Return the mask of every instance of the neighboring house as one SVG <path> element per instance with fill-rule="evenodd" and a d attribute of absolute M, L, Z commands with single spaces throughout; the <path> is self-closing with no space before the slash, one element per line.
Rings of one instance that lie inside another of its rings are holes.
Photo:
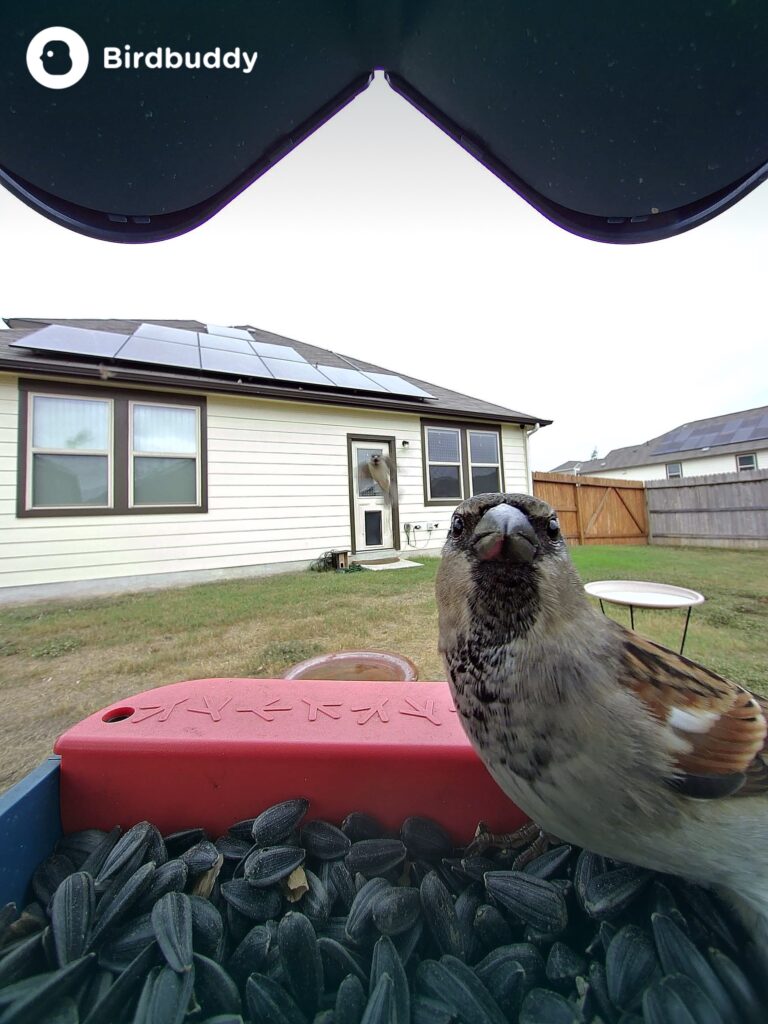
<path fill-rule="evenodd" d="M 604 457 L 577 462 L 571 461 L 562 464 L 550 472 L 639 480 L 674 479 L 768 468 L 768 405 L 758 408 L 704 419 L 687 423 L 642 444 L 613 450 Z"/>
<path fill-rule="evenodd" d="M 213 327 L 192 321 L 9 320 L 0 335 L 0 584 L 7 596 L 76 592 L 78 581 L 121 580 L 121 586 L 171 582 L 301 567 L 328 549 L 346 549 L 363 558 L 440 549 L 454 507 L 464 496 L 490 490 L 531 491 L 527 434 L 550 421 L 495 405 L 322 349 L 252 328 Z M 394 484 L 391 504 L 364 469 L 374 453 L 390 456 Z"/>

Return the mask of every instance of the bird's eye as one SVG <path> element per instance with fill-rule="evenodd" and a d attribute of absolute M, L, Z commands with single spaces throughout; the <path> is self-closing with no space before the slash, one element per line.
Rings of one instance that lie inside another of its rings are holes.
<path fill-rule="evenodd" d="M 559 522 L 557 518 L 553 518 L 548 521 L 547 528 L 548 533 L 550 537 L 555 538 L 559 534 L 560 530 Z"/>
<path fill-rule="evenodd" d="M 464 521 L 461 515 L 454 515 L 451 524 L 451 533 L 454 538 L 458 537 L 463 533 L 464 527 Z"/>

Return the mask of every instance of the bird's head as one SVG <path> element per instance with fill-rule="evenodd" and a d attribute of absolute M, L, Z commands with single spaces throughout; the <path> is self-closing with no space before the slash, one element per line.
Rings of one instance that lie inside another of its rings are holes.
<path fill-rule="evenodd" d="M 543 615 L 563 614 L 571 603 L 582 605 L 585 601 L 580 582 L 570 560 L 555 509 L 541 500 L 525 494 L 488 493 L 475 496 L 459 505 L 453 514 L 437 578 L 437 598 L 440 617 L 441 650 L 455 634 L 467 635 L 482 627 L 498 642 L 526 635 Z"/>

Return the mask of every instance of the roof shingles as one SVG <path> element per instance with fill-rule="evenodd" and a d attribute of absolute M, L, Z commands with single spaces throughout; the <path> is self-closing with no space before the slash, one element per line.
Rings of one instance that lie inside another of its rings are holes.
<path fill-rule="evenodd" d="M 309 385 L 289 385 L 253 380 L 245 381 L 197 373 L 188 373 L 178 368 L 134 367 L 110 362 L 108 366 L 109 378 L 117 382 L 152 383 L 156 385 L 214 392 L 244 393 L 271 398 L 398 409 L 435 417 L 456 415 L 524 424 L 548 425 L 551 421 L 477 399 L 401 373 L 399 375 L 434 396 L 434 400 L 420 400 L 392 395 L 351 393 L 342 391 L 321 391 Z M 6 318 L 9 330 L 0 332 L 0 369 L 11 369 L 22 373 L 98 378 L 104 374 L 104 366 L 80 356 L 60 357 L 9 346 L 11 341 L 19 341 L 45 326 L 53 324 L 125 334 L 130 334 L 144 322 L 198 332 L 206 332 L 206 324 L 192 320 L 56 319 Z M 396 372 L 362 360 L 346 357 L 332 351 L 291 339 L 248 325 L 241 325 L 257 340 L 292 347 L 310 363 L 387 373 Z"/>

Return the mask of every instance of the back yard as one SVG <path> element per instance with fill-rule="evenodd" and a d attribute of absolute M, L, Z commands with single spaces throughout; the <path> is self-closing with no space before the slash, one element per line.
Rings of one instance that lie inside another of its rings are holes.
<path fill-rule="evenodd" d="M 304 573 L 91 600 L 28 605 L 0 609 L 0 691 L 4 700 L 0 732 L 0 790 L 7 788 L 49 754 L 56 736 L 73 723 L 105 705 L 142 690 L 185 679 L 218 676 L 280 676 L 288 666 L 311 655 L 356 647 L 395 650 L 416 662 L 422 679 L 445 678 L 436 649 L 437 625 L 433 588 L 438 559 L 424 559 L 420 570 L 376 573 L 328 574 Z M 657 580 L 698 589 L 708 601 L 693 611 L 685 655 L 758 691 L 768 694 L 768 552 L 644 547 L 584 547 L 571 551 L 583 579 L 628 578 Z M 684 612 L 640 612 L 636 616 L 637 631 L 678 650 Z M 611 608 L 609 613 L 628 625 L 629 616 L 623 609 Z"/>

